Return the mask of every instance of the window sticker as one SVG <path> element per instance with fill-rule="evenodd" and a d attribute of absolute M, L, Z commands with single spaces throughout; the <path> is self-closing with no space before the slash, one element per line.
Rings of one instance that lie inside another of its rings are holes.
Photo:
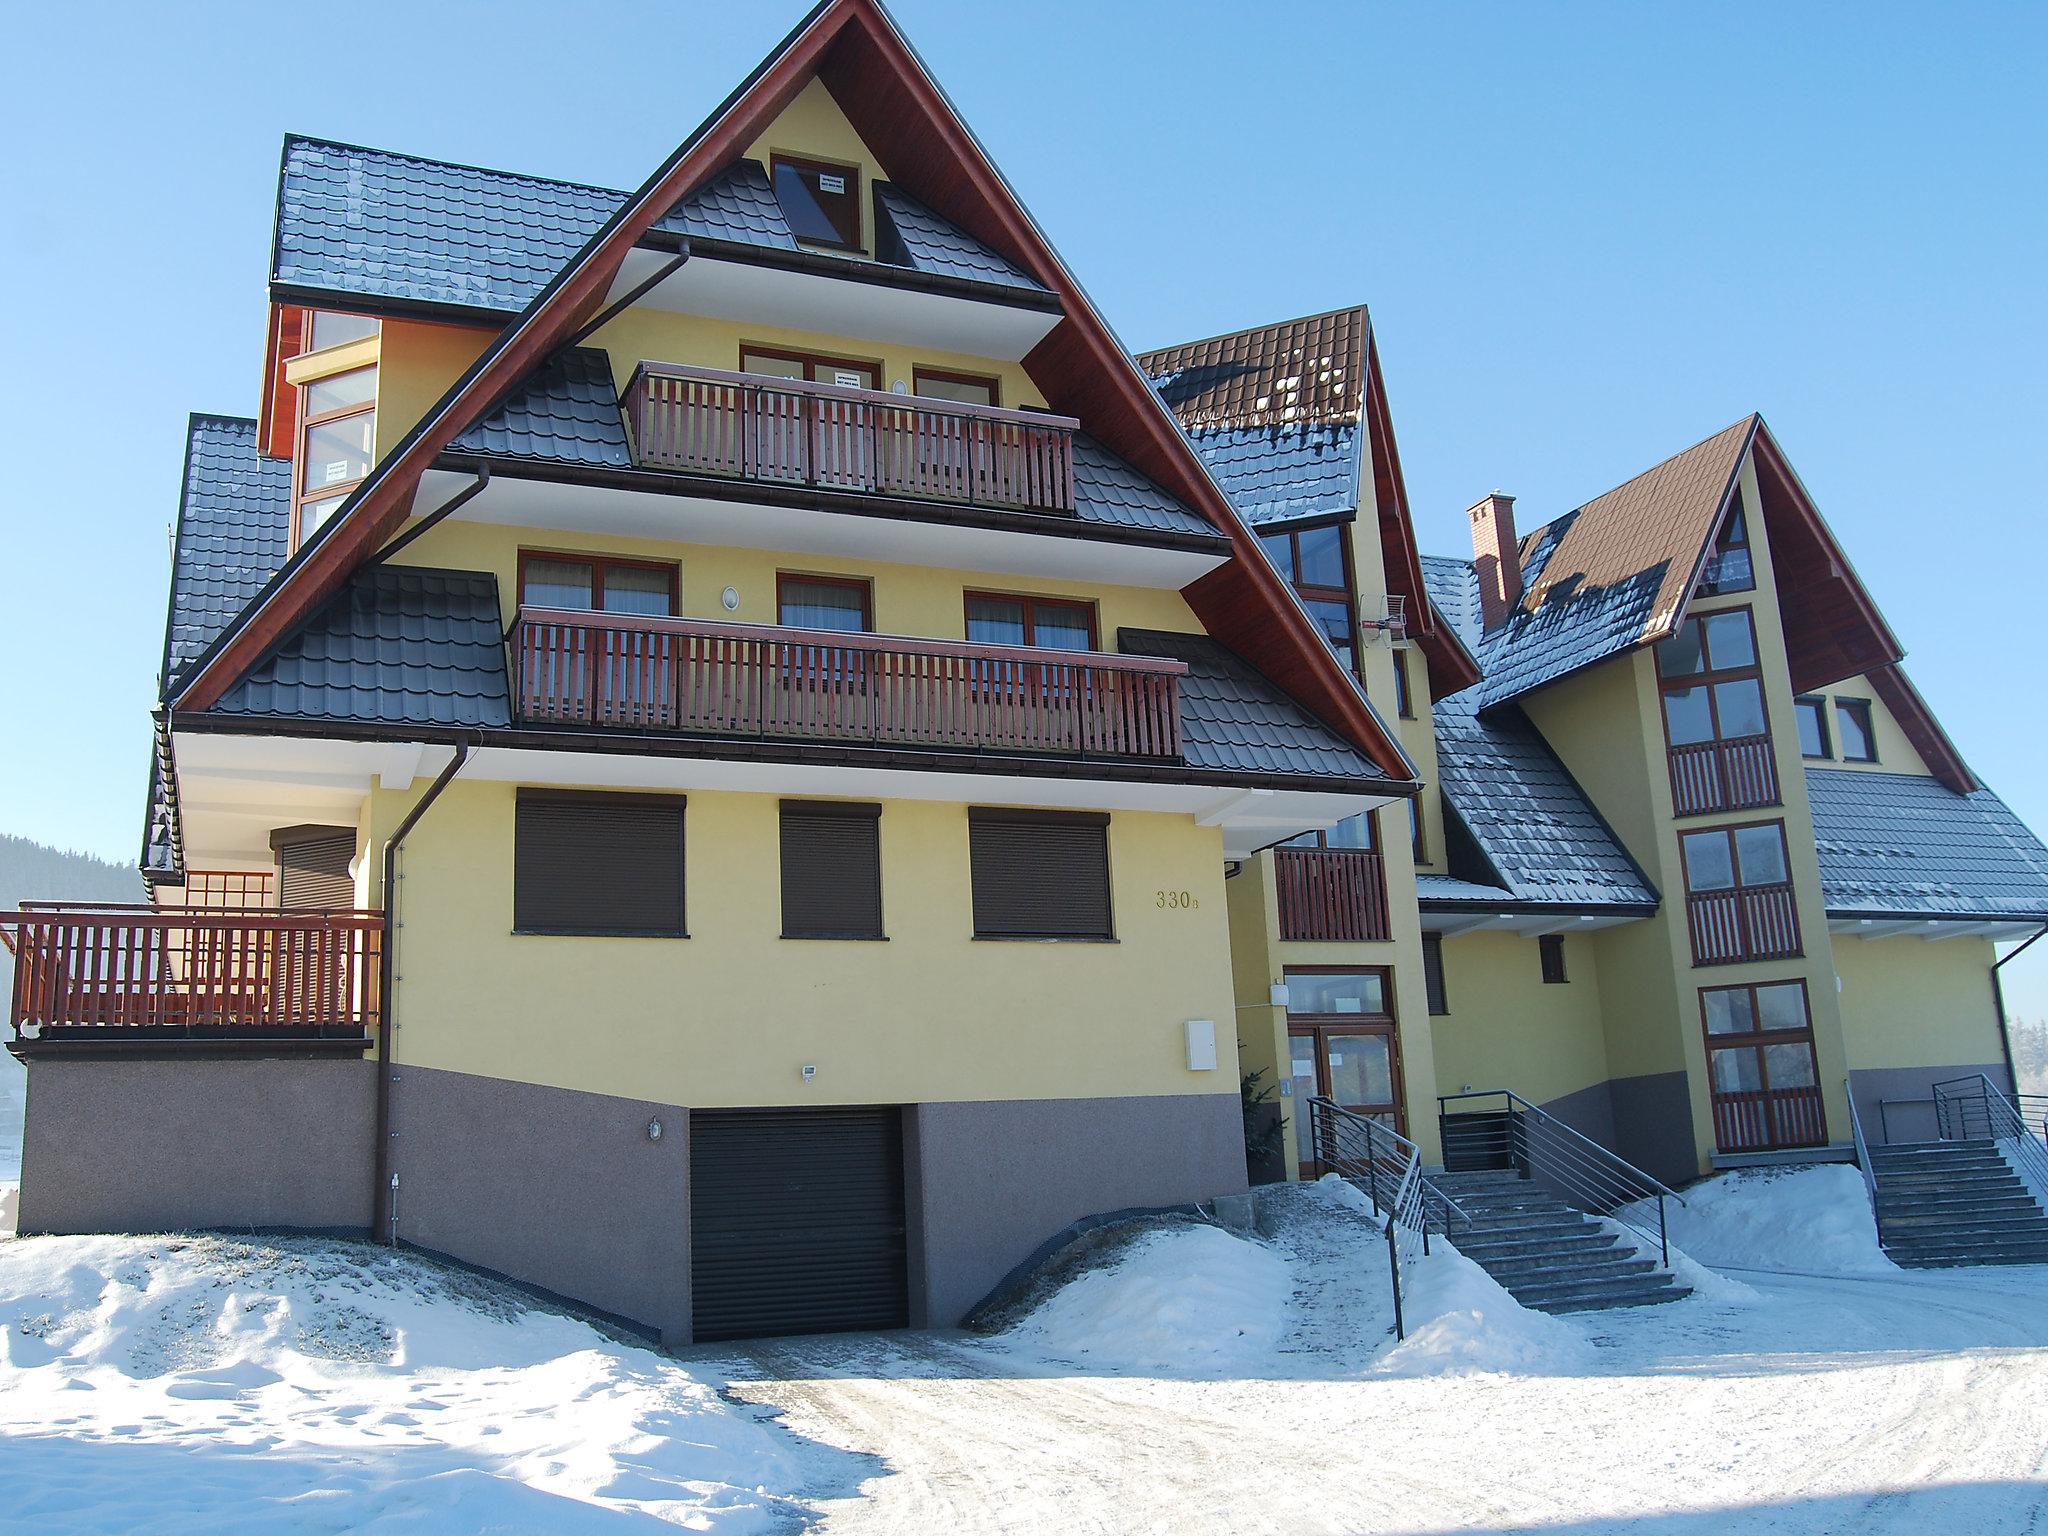
<path fill-rule="evenodd" d="M 843 175 L 821 173 L 819 177 L 819 188 L 821 192 L 831 194 L 844 194 L 846 190 L 846 183 Z"/>

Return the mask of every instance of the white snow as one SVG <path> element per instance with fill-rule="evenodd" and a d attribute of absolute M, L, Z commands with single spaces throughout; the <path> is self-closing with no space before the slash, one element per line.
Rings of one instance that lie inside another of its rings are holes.
<path fill-rule="evenodd" d="M 1897 1275 L 1899 1270 L 1880 1248 L 1862 1173 L 1848 1164 L 1823 1164 L 1804 1167 L 1747 1169 L 1724 1173 L 1683 1190 L 1684 1205 L 1666 1201 L 1671 1241 L 1697 1262 L 1711 1267 L 1848 1275 Z M 1654 1202 L 1631 1207 L 1624 1214 L 1654 1228 Z"/>
<path fill-rule="evenodd" d="M 732 1533 L 787 1529 L 802 1511 L 792 1497 L 825 1473 L 824 1453 L 716 1395 L 714 1387 L 669 1359 L 528 1303 L 506 1286 L 360 1244 L 314 1241 L 247 1243 L 228 1239 L 95 1237 L 0 1240 L 0 1529 L 45 1532 L 607 1532 L 673 1524 Z"/>

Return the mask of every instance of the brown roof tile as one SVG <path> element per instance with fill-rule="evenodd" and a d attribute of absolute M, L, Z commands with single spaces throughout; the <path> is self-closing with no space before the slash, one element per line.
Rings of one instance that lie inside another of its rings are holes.
<path fill-rule="evenodd" d="M 1353 307 L 1138 354 L 1137 361 L 1149 376 L 1174 375 L 1170 384 L 1161 382 L 1186 430 L 1310 425 L 1359 419 L 1366 389 L 1365 347 L 1370 328 L 1365 308 Z"/>

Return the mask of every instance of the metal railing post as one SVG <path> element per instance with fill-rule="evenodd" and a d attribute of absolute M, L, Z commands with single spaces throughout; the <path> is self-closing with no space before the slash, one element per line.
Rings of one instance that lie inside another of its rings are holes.
<path fill-rule="evenodd" d="M 1399 1257 L 1396 1233 L 1396 1223 L 1390 1220 L 1386 1227 L 1394 1312 L 1397 1341 L 1405 1339 L 1405 1325 Z"/>
<path fill-rule="evenodd" d="M 1660 1255 L 1662 1266 L 1669 1269 L 1669 1259 L 1668 1230 L 1666 1215 L 1666 1197 L 1659 1192 L 1658 1202 Z"/>

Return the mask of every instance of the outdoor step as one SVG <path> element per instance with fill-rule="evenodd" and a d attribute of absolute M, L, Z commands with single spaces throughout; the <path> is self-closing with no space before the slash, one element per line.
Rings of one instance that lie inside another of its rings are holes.
<path fill-rule="evenodd" d="M 1613 1279 L 1566 1279 L 1542 1282 L 1517 1282 L 1505 1286 L 1522 1305 L 1541 1308 L 1551 1304 L 1593 1300 L 1646 1292 L 1667 1287 L 1673 1283 L 1673 1277 L 1664 1272 L 1654 1272 L 1648 1275 L 1617 1277 Z"/>
<path fill-rule="evenodd" d="M 1504 1287 L 1524 1283 L 1625 1277 L 1651 1272 L 1658 1268 L 1657 1260 L 1637 1257 L 1633 1251 L 1616 1249 L 1608 1256 L 1584 1260 L 1574 1259 L 1561 1262 L 1552 1256 L 1487 1262 L 1481 1266 Z"/>
<path fill-rule="evenodd" d="M 1901 1159 L 1886 1159 L 1873 1157 L 1872 1168 L 1878 1174 L 1983 1168 L 2005 1168 L 2010 1166 L 2000 1152 L 1993 1149 L 1983 1152 L 1973 1152 L 1944 1157 L 1932 1157 Z"/>
<path fill-rule="evenodd" d="M 1504 1195 L 1452 1196 L 1461 1207 L 1471 1213 L 1496 1213 L 1527 1210 L 1569 1211 L 1575 1208 L 1553 1197 L 1541 1195 L 1520 1194 L 1508 1196 Z"/>
<path fill-rule="evenodd" d="M 1904 1268 L 1952 1268 L 1982 1266 L 2031 1265 L 2048 1265 L 2048 1248 L 2037 1252 L 2026 1252 L 1944 1255 L 1918 1255 L 1887 1251 L 1894 1262 Z"/>
<path fill-rule="evenodd" d="M 1882 1214 L 1881 1224 L 1887 1232 L 1912 1233 L 1955 1231 L 2005 1231 L 2048 1235 L 2048 1220 L 2037 1208 L 2021 1211 L 1950 1210 L 1936 1213 L 1900 1214 Z"/>
<path fill-rule="evenodd" d="M 1624 1292 L 1604 1298 L 1592 1298 L 1539 1305 L 1536 1309 L 1553 1315 L 1654 1305 L 1678 1301 L 1692 1294 L 1691 1288 L 1683 1285 L 1673 1284 L 1658 1288 Z"/>
<path fill-rule="evenodd" d="M 1483 1265 L 1493 1261 L 1540 1257 L 1560 1257 L 1597 1251 L 1614 1247 L 1619 1241 L 1615 1234 L 1595 1232 L 1564 1238 L 1545 1238 L 1498 1242 L 1475 1242 L 1453 1237 L 1454 1246 L 1466 1256 Z"/>
<path fill-rule="evenodd" d="M 1602 1229 L 1580 1217 L 1569 1221 L 1529 1221 L 1510 1223 L 1459 1223 L 1454 1225 L 1450 1233 L 1454 1241 L 1482 1244 L 1572 1239 L 1596 1234 Z"/>
<path fill-rule="evenodd" d="M 1876 1181 L 1879 1194 L 1936 1193 L 1995 1193 L 2026 1188 L 2017 1174 L 2008 1169 L 2003 1171 L 1987 1171 L 1980 1175 L 1962 1176 L 1951 1174 L 1894 1176 L 1881 1174 Z"/>
<path fill-rule="evenodd" d="M 1905 1263 L 1912 1259 L 1927 1262 L 1975 1263 L 2009 1262 L 2014 1263 L 2048 1263 L 2048 1239 L 2026 1242 L 1966 1242 L 1884 1243 L 1886 1253 L 1897 1262 Z"/>
<path fill-rule="evenodd" d="M 1568 1208 L 1553 1210 L 1486 1211 L 1467 1208 L 1466 1220 L 1455 1223 L 1461 1229 L 1484 1230 L 1499 1230 L 1517 1227 L 1554 1226 L 1567 1226 L 1586 1221 L 1584 1214 Z"/>
<path fill-rule="evenodd" d="M 1980 1195 L 1966 1194 L 1888 1194 L 1880 1189 L 1877 1208 L 1881 1212 L 1896 1210 L 1902 1213 L 1941 1212 L 1955 1209 L 2040 1211 L 2041 1207 L 2030 1193 Z"/>

